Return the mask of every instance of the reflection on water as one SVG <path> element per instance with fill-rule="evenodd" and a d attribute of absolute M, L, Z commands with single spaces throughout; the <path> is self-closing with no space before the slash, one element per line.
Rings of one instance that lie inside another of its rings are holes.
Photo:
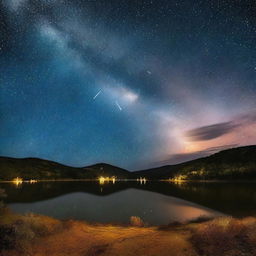
<path fill-rule="evenodd" d="M 254 183 L 183 183 L 177 184 L 165 182 L 143 182 L 145 181 L 123 182 L 117 181 L 112 179 L 107 182 L 83 182 L 79 181 L 69 182 L 51 182 L 23 183 L 18 186 L 14 184 L 2 183 L 0 186 L 6 190 L 7 196 L 6 201 L 13 210 L 21 213 L 28 212 L 33 212 L 47 215 L 63 219 L 71 218 L 97 222 L 109 222 L 128 223 L 131 216 L 138 216 L 150 224 L 166 224 L 173 221 L 183 221 L 193 219 L 203 215 L 206 216 L 214 216 L 220 213 L 228 214 L 236 216 L 241 216 L 256 215 L 256 191 Z"/>
<path fill-rule="evenodd" d="M 196 218 L 199 216 L 214 216 L 218 213 L 186 201 L 172 197 L 166 196 L 152 192 L 144 191 L 136 189 L 131 189 L 119 192 L 103 197 L 81 192 L 73 193 L 48 200 L 32 203 L 23 203 L 9 204 L 10 208 L 17 212 L 24 213 L 29 211 L 55 217 L 56 218 L 64 219 L 69 218 L 80 219 L 92 222 L 103 222 L 128 223 L 131 216 L 139 216 L 146 222 L 152 224 L 167 224 L 173 221 L 183 221 Z"/>

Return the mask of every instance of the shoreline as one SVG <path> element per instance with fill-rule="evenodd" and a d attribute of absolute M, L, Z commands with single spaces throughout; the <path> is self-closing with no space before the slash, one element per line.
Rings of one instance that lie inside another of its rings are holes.
<path fill-rule="evenodd" d="M 147 179 L 146 182 L 158 182 L 177 183 L 175 184 L 182 183 L 256 183 L 256 180 L 223 180 L 219 179 L 209 180 L 178 180 L 158 179 Z M 41 180 L 36 180 L 36 182 L 77 182 L 81 181 L 92 182 L 99 182 L 99 179 L 48 179 L 43 179 Z M 115 182 L 138 182 L 141 182 L 136 179 L 116 179 Z M 0 183 L 15 183 L 15 181 L 11 180 L 0 180 Z M 30 180 L 22 180 L 21 184 L 22 183 L 31 183 Z M 112 181 L 105 181 L 105 183 L 112 183 Z"/>

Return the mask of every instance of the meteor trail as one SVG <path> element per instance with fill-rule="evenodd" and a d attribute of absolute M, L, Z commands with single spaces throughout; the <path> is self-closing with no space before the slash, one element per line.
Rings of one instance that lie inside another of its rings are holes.
<path fill-rule="evenodd" d="M 99 90 L 99 91 L 93 98 L 94 101 L 102 91 L 103 90 Z"/>
<path fill-rule="evenodd" d="M 122 110 L 122 109 L 118 102 L 116 101 L 115 103 L 119 109 L 121 112 Z"/>

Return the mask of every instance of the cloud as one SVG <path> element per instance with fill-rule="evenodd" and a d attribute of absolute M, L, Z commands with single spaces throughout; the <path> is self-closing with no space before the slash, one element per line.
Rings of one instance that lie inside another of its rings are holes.
<path fill-rule="evenodd" d="M 105 85 L 106 89 L 105 90 L 109 95 L 111 97 L 115 99 L 116 100 L 120 100 L 127 104 L 136 102 L 140 96 L 133 91 L 128 88 L 127 88 L 122 85 L 115 84 L 113 81 L 113 85 Z"/>
<path fill-rule="evenodd" d="M 241 127 L 248 125 L 254 124 L 256 121 L 256 112 L 252 112 L 250 113 L 249 113 L 238 116 L 232 120 L 228 122 L 224 122 L 206 126 L 199 127 L 191 130 L 187 131 L 185 135 L 189 138 L 190 141 L 205 141 L 214 139 L 230 133 L 234 131 L 236 128 Z"/>
<path fill-rule="evenodd" d="M 233 131 L 238 125 L 232 122 L 222 122 L 224 123 L 219 123 L 207 126 L 205 126 L 197 128 L 190 130 L 186 133 L 186 136 L 190 138 L 190 140 L 195 141 L 200 141 L 211 140 L 217 138 Z"/>
<path fill-rule="evenodd" d="M 40 29 L 41 35 L 46 38 L 50 41 L 56 43 L 57 46 L 61 48 L 64 48 L 64 50 L 68 50 L 66 48 L 67 42 L 64 37 L 61 33 L 60 31 L 59 31 L 49 24 L 46 23 L 48 22 L 43 22 L 45 23 L 41 24 Z"/>

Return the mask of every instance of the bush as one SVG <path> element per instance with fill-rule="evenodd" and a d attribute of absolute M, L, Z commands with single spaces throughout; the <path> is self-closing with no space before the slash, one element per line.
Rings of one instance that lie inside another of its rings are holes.
<path fill-rule="evenodd" d="M 1 215 L 5 214 L 6 210 L 5 204 L 4 203 L 1 199 L 5 197 L 6 197 L 6 195 L 5 190 L 4 190 L 0 188 L 0 215 Z"/>
<path fill-rule="evenodd" d="M 192 244 L 194 245 L 199 255 L 215 256 L 218 255 L 228 256 L 241 255 L 256 256 L 256 221 L 248 221 L 248 219 L 240 220 L 229 218 L 220 218 L 201 225 L 201 226 L 194 230 L 191 239 Z"/>
<path fill-rule="evenodd" d="M 59 222 L 59 221 L 46 216 L 42 216 L 33 214 L 34 213 L 28 213 L 30 214 L 26 214 L 20 221 L 24 223 L 22 224 L 23 228 L 29 229 L 37 235 L 35 236 L 45 236 L 50 235 L 54 233 L 59 231 L 62 227 L 61 222 Z"/>
<path fill-rule="evenodd" d="M 130 222 L 132 226 L 141 227 L 145 226 L 145 224 L 141 218 L 136 216 L 131 216 L 130 218 Z"/>
<path fill-rule="evenodd" d="M 37 238 L 45 236 L 51 235 L 63 229 L 63 227 L 60 221 L 53 219 L 49 217 L 31 214 L 24 215 L 26 216 L 21 216 L 15 220 L 15 216 L 11 224 L 4 224 L 3 221 L 1 226 L 0 224 L 0 251 L 13 249 L 22 253 L 26 252 L 27 254 L 32 242 Z"/>
<path fill-rule="evenodd" d="M 1 225 L 0 228 L 0 252 L 4 251 L 2 250 L 7 250 L 12 249 L 16 247 L 16 236 L 15 227 L 14 227 L 10 225 Z"/>
<path fill-rule="evenodd" d="M 6 197 L 6 195 L 5 190 L 0 188 L 0 198 L 2 198 Z"/>

